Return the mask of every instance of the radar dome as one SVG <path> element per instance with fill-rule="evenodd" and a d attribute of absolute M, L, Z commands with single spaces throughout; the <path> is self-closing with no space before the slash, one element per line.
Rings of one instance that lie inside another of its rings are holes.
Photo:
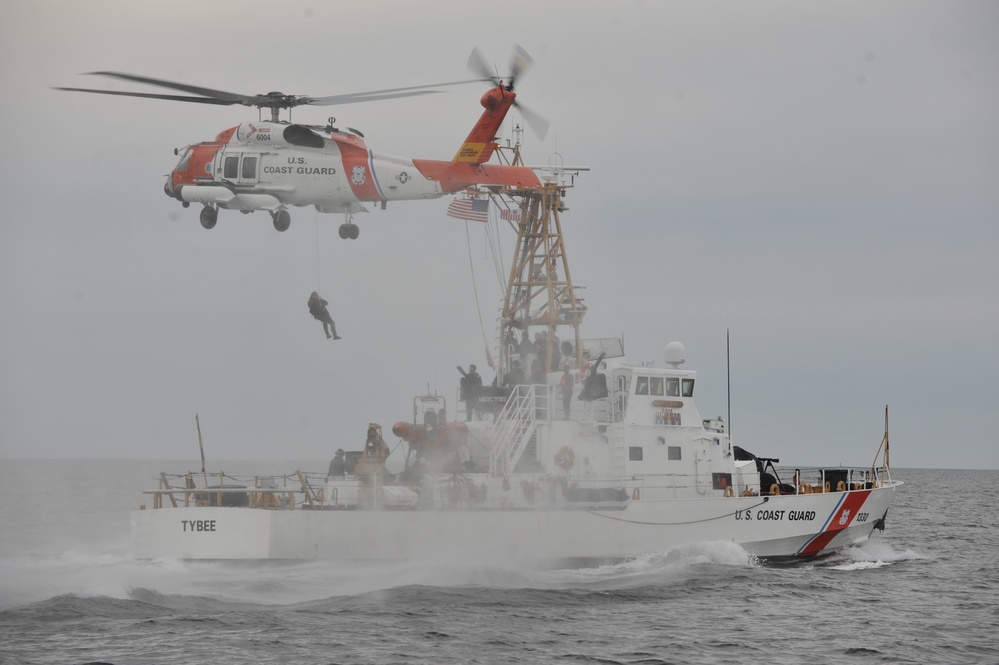
<path fill-rule="evenodd" d="M 675 368 L 684 363 L 686 359 L 686 353 L 684 345 L 682 343 L 674 341 L 667 344 L 665 352 L 665 362 Z"/>

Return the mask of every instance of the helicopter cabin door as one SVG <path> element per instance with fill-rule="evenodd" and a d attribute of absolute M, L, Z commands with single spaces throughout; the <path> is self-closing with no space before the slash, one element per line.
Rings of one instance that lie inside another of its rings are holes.
<path fill-rule="evenodd" d="M 222 172 L 223 180 L 232 183 L 242 185 L 253 185 L 257 183 L 258 177 L 260 155 L 256 153 L 242 153 L 226 151 L 222 158 Z"/>

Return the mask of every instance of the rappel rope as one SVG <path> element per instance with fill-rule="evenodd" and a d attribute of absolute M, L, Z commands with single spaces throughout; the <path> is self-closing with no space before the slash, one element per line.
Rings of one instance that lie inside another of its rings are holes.
<path fill-rule="evenodd" d="M 317 277 L 317 293 L 321 293 L 320 260 L 319 228 L 318 214 L 318 210 L 314 213 L 315 225 L 316 249 Z"/>
<path fill-rule="evenodd" d="M 505 291 L 506 285 L 506 278 L 503 258 L 502 257 L 502 245 L 500 241 L 500 231 L 499 224 L 487 224 L 486 238 L 496 274 L 498 287 L 501 291 Z"/>
<path fill-rule="evenodd" d="M 470 234 L 468 228 L 469 221 L 465 219 L 466 243 L 470 268 L 471 279 L 473 287 L 473 291 L 475 298 L 477 312 L 480 324 L 480 329 L 483 341 L 487 359 L 491 359 L 491 355 L 489 351 L 489 346 L 482 317 L 481 308 L 475 277 L 474 264 L 472 258 L 471 251 Z M 489 362 L 491 368 L 493 363 Z"/>

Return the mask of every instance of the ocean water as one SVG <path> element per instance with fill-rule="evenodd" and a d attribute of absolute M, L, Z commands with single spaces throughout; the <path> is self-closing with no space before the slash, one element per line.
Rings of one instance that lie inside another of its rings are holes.
<path fill-rule="evenodd" d="M 0 664 L 304 663 L 623 663 L 999 663 L 999 521 L 996 497 L 999 471 L 895 470 L 892 477 L 906 481 L 889 513 L 886 531 L 868 543 L 817 562 L 789 565 L 763 565 L 730 543 L 701 543 L 612 565 L 579 569 L 525 570 L 499 562 L 452 561 L 422 564 L 134 561 L 129 552 L 129 511 L 147 500 L 140 491 L 154 486 L 158 472 L 179 473 L 200 467 L 175 461 L 0 461 Z M 232 463 L 220 466 L 233 475 L 325 469 L 325 463 Z"/>

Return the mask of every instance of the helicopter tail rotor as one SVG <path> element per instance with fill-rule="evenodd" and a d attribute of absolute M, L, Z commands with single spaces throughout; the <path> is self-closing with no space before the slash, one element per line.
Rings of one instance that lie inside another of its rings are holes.
<path fill-rule="evenodd" d="M 519 45 L 515 44 L 511 62 L 511 69 L 510 88 L 514 88 L 515 81 L 534 64 L 534 61 L 524 48 Z"/>
<path fill-rule="evenodd" d="M 478 47 L 474 47 L 469 57 L 467 68 L 482 78 L 478 79 L 490 81 L 495 85 L 502 85 L 509 90 L 514 90 L 517 79 L 533 65 L 534 61 L 524 48 L 515 43 L 510 66 L 509 75 L 505 78 L 507 82 L 504 86 L 504 79 L 495 73 L 493 67 L 489 65 Z"/>
<path fill-rule="evenodd" d="M 534 63 L 533 59 L 522 46 L 515 44 L 511 59 L 509 76 L 505 80 L 494 74 L 478 47 L 473 48 L 468 61 L 468 68 L 483 79 L 490 81 L 496 86 L 502 86 L 505 90 L 514 91 L 516 83 L 520 78 Z M 524 121 L 542 141 L 545 137 L 550 124 L 545 117 L 538 113 L 529 109 L 516 100 L 513 105 L 518 108 L 523 117 Z"/>

